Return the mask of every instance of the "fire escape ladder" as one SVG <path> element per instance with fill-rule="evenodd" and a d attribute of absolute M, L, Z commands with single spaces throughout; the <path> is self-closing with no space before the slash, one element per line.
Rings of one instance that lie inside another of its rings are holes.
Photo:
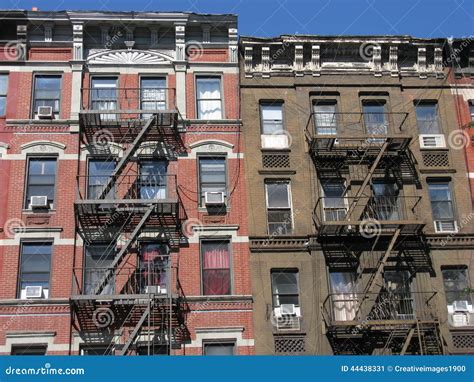
<path fill-rule="evenodd" d="M 119 355 L 125 355 L 133 342 L 134 342 L 146 320 L 150 314 L 151 310 L 153 307 L 154 303 L 153 299 L 152 299 L 140 318 L 132 332 L 129 336 L 126 342 L 123 346 L 119 353 Z"/>
<path fill-rule="evenodd" d="M 121 174 L 125 168 L 126 165 L 130 159 L 137 150 L 151 127 L 155 123 L 156 117 L 155 115 L 149 119 L 137 135 L 134 140 L 126 151 L 121 159 L 117 164 L 113 172 L 109 178 L 98 199 L 104 199 L 111 190 L 115 183 L 117 179 Z"/>
<path fill-rule="evenodd" d="M 372 177 L 382 158 L 389 144 L 387 141 L 386 141 L 381 148 L 377 156 L 369 170 L 356 194 L 351 203 L 347 211 L 347 215 L 350 219 L 352 213 L 357 205 L 359 199 L 363 194 Z"/>
<path fill-rule="evenodd" d="M 394 247 L 400 233 L 401 229 L 399 227 L 395 232 L 392 237 L 389 245 L 382 258 L 378 261 L 376 272 L 371 273 L 368 281 L 364 289 L 363 295 L 361 301 L 359 305 L 356 313 L 356 317 L 362 317 L 363 320 L 369 315 L 373 305 L 368 302 L 375 302 L 375 298 L 370 299 L 370 296 L 378 296 L 382 288 L 382 273 L 390 255 Z"/>
<path fill-rule="evenodd" d="M 146 222 L 155 209 L 156 206 L 150 205 L 133 231 L 130 236 L 130 237 L 117 254 L 107 270 L 104 276 L 100 281 L 97 287 L 94 291 L 93 295 L 99 295 L 102 291 L 107 285 L 110 279 L 113 275 L 113 270 L 116 269 L 119 264 L 129 249 L 131 245 L 135 240 Z"/>
<path fill-rule="evenodd" d="M 402 348 L 400 352 L 400 355 L 405 355 L 406 352 L 410 343 L 415 332 L 415 328 L 413 326 L 409 331 Z"/>

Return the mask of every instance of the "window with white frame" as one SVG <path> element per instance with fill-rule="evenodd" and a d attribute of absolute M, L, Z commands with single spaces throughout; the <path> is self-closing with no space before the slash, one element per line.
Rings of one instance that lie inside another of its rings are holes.
<path fill-rule="evenodd" d="M 203 344 L 203 354 L 209 356 L 217 356 L 222 355 L 227 356 L 234 355 L 235 349 L 235 343 L 233 342 L 217 342 L 212 341 L 214 342 L 208 342 Z"/>
<path fill-rule="evenodd" d="M 58 118 L 60 110 L 61 94 L 61 75 L 36 75 L 34 84 L 33 105 L 33 114 L 37 116 L 39 107 L 51 107 L 52 113 Z"/>
<path fill-rule="evenodd" d="M 203 295 L 231 295 L 231 270 L 230 247 L 230 240 L 202 240 L 201 245 L 202 273 L 202 283 Z"/>
<path fill-rule="evenodd" d="M 270 235 L 287 235 L 292 234 L 293 228 L 293 223 L 291 201 L 290 181 L 273 181 L 275 180 L 265 182 L 267 209 L 268 233 Z"/>
<path fill-rule="evenodd" d="M 271 272 L 272 298 L 272 303 L 274 308 L 283 305 L 290 304 L 299 307 L 299 274 L 297 269 L 273 269 Z"/>
<path fill-rule="evenodd" d="M 260 103 L 261 134 L 261 144 L 263 149 L 287 149 L 289 145 L 288 135 L 285 130 L 284 121 L 284 114 L 283 112 L 284 106 L 283 102 L 274 101 L 276 102 L 264 102 Z"/>
<path fill-rule="evenodd" d="M 346 188 L 344 180 L 322 179 L 321 182 L 321 186 L 323 195 L 323 199 L 324 221 L 341 221 L 346 218 L 347 210 L 347 200 L 345 196 L 345 192 Z"/>
<path fill-rule="evenodd" d="M 7 97 L 8 79 L 8 75 L 6 74 L 0 74 L 0 116 L 4 116 L 6 113 L 6 101 Z"/>
<path fill-rule="evenodd" d="M 205 76 L 200 76 L 196 78 L 196 85 L 197 115 L 198 119 L 213 120 L 218 120 L 223 118 L 221 84 L 221 77 Z"/>
<path fill-rule="evenodd" d="M 320 135 L 335 135 L 337 132 L 337 116 L 336 111 L 337 105 L 336 101 L 326 100 L 328 101 L 318 101 L 314 104 L 313 108 L 316 133 Z"/>
<path fill-rule="evenodd" d="M 18 292 L 18 297 L 22 299 L 35 298 L 48 298 L 50 294 L 50 280 L 51 264 L 52 250 L 53 246 L 51 242 L 24 242 L 21 246 L 20 266 Z"/>
<path fill-rule="evenodd" d="M 433 219 L 436 232 L 457 232 L 457 223 L 455 219 L 455 212 L 450 181 L 436 180 L 434 181 L 428 181 L 428 187 L 431 204 Z"/>
<path fill-rule="evenodd" d="M 442 273 L 449 320 L 451 326 L 466 326 L 474 324 L 474 311 L 472 303 L 472 291 L 470 286 L 469 271 L 467 266 L 451 266 L 442 268 Z"/>
<path fill-rule="evenodd" d="M 28 159 L 27 182 L 25 200 L 25 208 L 31 208 L 36 197 L 42 198 L 40 197 L 46 198 L 47 204 L 45 207 L 53 208 L 55 196 L 55 186 L 57 162 L 56 158 L 32 158 L 34 157 Z"/>
<path fill-rule="evenodd" d="M 219 202 L 226 199 L 227 190 L 226 157 L 208 157 L 204 156 L 199 158 L 199 169 L 200 205 L 204 206 L 207 204 L 224 204 Z"/>

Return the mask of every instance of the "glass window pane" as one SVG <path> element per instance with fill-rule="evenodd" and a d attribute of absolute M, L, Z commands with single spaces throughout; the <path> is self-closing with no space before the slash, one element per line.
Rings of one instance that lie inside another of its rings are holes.
<path fill-rule="evenodd" d="M 197 78 L 197 96 L 198 100 L 201 99 L 212 99 L 221 100 L 221 91 L 220 78 Z"/>
<path fill-rule="evenodd" d="M 207 355 L 213 356 L 218 355 L 225 355 L 229 356 L 234 354 L 234 344 L 233 344 L 214 343 L 216 344 L 205 344 L 204 347 L 204 354 Z"/>
<path fill-rule="evenodd" d="M 381 135 L 387 134 L 387 125 L 385 117 L 385 105 L 378 103 L 369 103 L 363 105 L 364 120 L 366 129 L 368 134 Z"/>
<path fill-rule="evenodd" d="M 420 134 L 439 134 L 440 130 L 438 122 L 437 111 L 437 104 L 417 104 L 416 107 L 416 113 L 417 123 Z"/>
<path fill-rule="evenodd" d="M 0 116 L 1 116 L 5 115 L 6 111 L 6 97 L 4 96 L 0 96 Z"/>
<path fill-rule="evenodd" d="M 8 80 L 8 75 L 2 74 L 0 74 L 0 95 L 5 95 L 7 94 Z"/>
<path fill-rule="evenodd" d="M 298 294 L 298 289 L 297 272 L 291 271 L 286 272 L 272 272 L 272 290 L 274 294 L 282 293 L 285 294 Z"/>
<path fill-rule="evenodd" d="M 450 188 L 448 183 L 440 184 L 436 184 L 432 183 L 428 185 L 430 198 L 433 201 L 450 201 L 451 197 Z"/>
<path fill-rule="evenodd" d="M 467 301 L 471 304 L 471 295 L 469 292 L 469 286 L 470 284 L 468 270 L 467 268 L 454 268 L 450 269 L 443 269 L 442 272 L 447 303 L 449 305 L 456 301 Z"/>
<path fill-rule="evenodd" d="M 266 186 L 268 205 L 269 208 L 276 208 L 280 207 L 283 208 L 287 208 L 290 206 L 289 195 L 289 186 L 287 183 L 283 183 L 277 182 L 279 183 L 267 183 Z"/>

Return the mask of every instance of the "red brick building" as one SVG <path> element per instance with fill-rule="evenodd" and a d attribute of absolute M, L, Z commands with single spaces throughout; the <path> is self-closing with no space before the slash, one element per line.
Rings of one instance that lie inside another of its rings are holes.
<path fill-rule="evenodd" d="M 0 223 L 0 354 L 254 354 L 248 236 L 245 215 L 247 211 L 239 107 L 239 82 L 237 52 L 237 18 L 232 15 L 203 15 L 184 13 L 56 12 L 4 11 L 2 19 L 0 57 Z"/>

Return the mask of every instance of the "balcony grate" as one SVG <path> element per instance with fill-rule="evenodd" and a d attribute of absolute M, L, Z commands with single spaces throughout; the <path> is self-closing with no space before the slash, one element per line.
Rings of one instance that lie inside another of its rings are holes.
<path fill-rule="evenodd" d="M 275 346 L 275 353 L 305 353 L 305 338 L 302 336 L 275 336 L 274 340 Z"/>
<path fill-rule="evenodd" d="M 290 158 L 288 154 L 263 154 L 262 157 L 263 167 L 266 168 L 290 168 Z"/>
<path fill-rule="evenodd" d="M 447 152 L 434 153 L 430 152 L 424 152 L 426 153 L 422 153 L 423 164 L 425 167 L 436 168 L 446 168 L 450 166 L 448 154 Z"/>

